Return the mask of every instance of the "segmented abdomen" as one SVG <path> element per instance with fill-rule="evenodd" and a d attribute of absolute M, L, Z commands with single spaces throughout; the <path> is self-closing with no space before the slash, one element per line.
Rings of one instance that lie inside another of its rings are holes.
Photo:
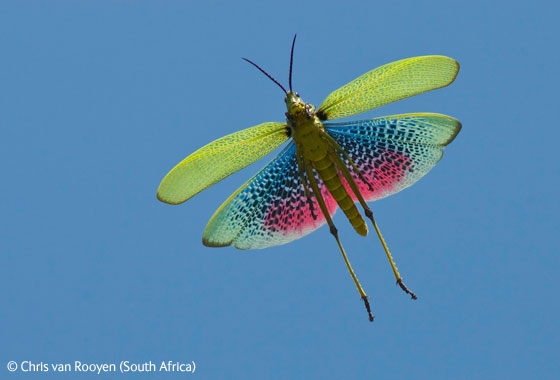
<path fill-rule="evenodd" d="M 367 227 L 354 202 L 348 193 L 339 176 L 339 174 L 333 162 L 325 155 L 323 158 L 313 162 L 313 166 L 329 191 L 340 207 L 343 211 L 358 234 L 366 236 L 368 231 Z"/>

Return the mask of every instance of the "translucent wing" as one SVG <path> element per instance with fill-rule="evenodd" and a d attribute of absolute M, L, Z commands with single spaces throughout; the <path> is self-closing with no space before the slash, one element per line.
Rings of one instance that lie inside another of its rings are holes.
<path fill-rule="evenodd" d="M 284 244 L 304 236 L 323 225 L 325 220 L 313 196 L 315 219 L 311 213 L 303 185 L 300 179 L 295 152 L 295 146 L 292 141 L 276 158 L 241 187 L 218 209 L 209 222 L 203 234 L 203 243 L 208 246 L 225 246 L 232 245 L 241 249 L 265 248 L 270 246 Z M 337 207 L 335 200 L 331 197 L 323 183 L 316 177 L 320 184 L 321 191 L 330 214 L 334 213 Z"/>
<path fill-rule="evenodd" d="M 451 58 L 443 56 L 422 56 L 401 60 L 381 66 L 361 76 L 330 94 L 318 109 L 318 116 L 323 120 L 329 120 L 349 116 L 363 112 L 421 93 L 446 86 L 453 82 L 459 70 L 459 64 Z"/>
<path fill-rule="evenodd" d="M 166 203 L 177 204 L 184 202 L 201 191 L 230 175 L 262 158 L 277 148 L 288 139 L 285 123 L 268 122 L 223 137 L 201 148 L 186 158 L 172 169 L 164 178 L 159 186 L 157 193 L 158 199 Z"/>
<path fill-rule="evenodd" d="M 365 200 L 370 201 L 386 197 L 412 185 L 428 172 L 442 157 L 444 147 L 450 143 L 460 131 L 461 125 L 459 121 L 449 116 L 431 113 L 419 113 L 388 116 L 374 119 L 344 123 L 325 123 L 326 130 L 346 152 L 366 179 L 366 183 L 348 166 L 359 189 Z"/>

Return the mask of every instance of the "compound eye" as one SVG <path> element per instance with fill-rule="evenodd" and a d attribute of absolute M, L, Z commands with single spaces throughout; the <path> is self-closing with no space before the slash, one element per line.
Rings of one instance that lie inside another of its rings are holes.
<path fill-rule="evenodd" d="M 298 98 L 299 97 L 299 93 L 297 92 L 295 92 L 295 94 Z"/>

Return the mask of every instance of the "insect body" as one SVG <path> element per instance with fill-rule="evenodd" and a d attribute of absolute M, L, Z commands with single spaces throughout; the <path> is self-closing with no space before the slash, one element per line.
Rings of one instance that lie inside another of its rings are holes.
<path fill-rule="evenodd" d="M 368 299 L 351 266 L 331 217 L 339 206 L 359 235 L 367 236 L 367 226 L 355 203 L 358 203 L 373 226 L 382 244 L 399 286 L 415 300 L 417 296 L 405 286 L 367 203 L 395 193 L 413 184 L 433 167 L 442 156 L 444 147 L 452 141 L 461 129 L 461 123 L 452 117 L 433 113 L 406 114 L 332 124 L 328 120 L 354 115 L 417 94 L 449 85 L 456 77 L 460 66 L 453 59 L 442 56 L 427 56 L 405 59 L 382 66 L 365 74 L 329 95 L 318 109 L 305 102 L 292 90 L 291 77 L 295 36 L 290 64 L 289 91 L 257 65 L 247 59 L 285 91 L 287 111 L 285 123 L 268 122 L 228 135 L 209 144 L 190 155 L 168 173 L 158 188 L 158 200 L 172 204 L 182 203 L 207 187 L 263 157 L 287 141 L 291 140 L 277 157 L 227 199 L 210 220 L 203 234 L 203 243 L 208 246 L 234 246 L 241 249 L 263 248 L 284 243 L 303 237 L 326 223 L 335 239 L 372 321 L 373 317 Z"/>
<path fill-rule="evenodd" d="M 296 148 L 296 155 L 298 159 L 298 166 L 309 175 L 308 180 L 301 179 L 305 187 L 309 181 L 319 200 L 322 197 L 316 189 L 317 183 L 309 168 L 313 168 L 323 182 L 330 194 L 345 213 L 356 232 L 363 236 L 367 236 L 367 227 L 342 182 L 338 169 L 339 164 L 341 170 L 346 169 L 346 165 L 340 165 L 340 158 L 338 154 L 343 154 L 341 148 L 339 152 L 335 151 L 337 147 L 329 137 L 322 123 L 313 111 L 313 107 L 301 101 L 299 97 L 292 92 L 288 92 L 286 100 L 288 110 L 287 115 L 288 123 Z M 320 207 L 323 213 L 328 214 L 326 208 Z M 352 178 L 349 183 L 353 183 Z"/>

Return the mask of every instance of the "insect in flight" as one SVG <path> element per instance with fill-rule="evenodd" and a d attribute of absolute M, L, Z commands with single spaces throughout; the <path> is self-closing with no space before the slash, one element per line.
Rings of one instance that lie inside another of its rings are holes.
<path fill-rule="evenodd" d="M 453 59 L 443 56 L 422 56 L 395 61 L 370 71 L 330 94 L 317 109 L 304 101 L 292 89 L 292 70 L 295 39 L 294 35 L 290 56 L 289 91 L 256 64 L 244 58 L 278 85 L 285 92 L 286 122 L 268 122 L 222 137 L 196 151 L 174 167 L 163 179 L 157 191 L 158 200 L 171 204 L 180 204 L 215 183 L 262 158 L 289 140 L 289 142 L 275 158 L 227 199 L 211 218 L 203 234 L 203 244 L 212 247 L 233 246 L 240 249 L 255 249 L 284 244 L 307 235 L 326 223 L 337 243 L 347 267 L 365 305 L 370 321 L 374 320 L 369 301 L 352 268 L 331 217 L 339 206 L 357 233 L 365 237 L 369 231 L 356 205 L 358 203 L 373 226 L 384 249 L 399 286 L 415 300 L 417 296 L 405 286 L 367 203 L 395 193 L 413 184 L 429 171 L 442 157 L 444 147 L 454 139 L 461 129 L 461 123 L 452 117 L 435 113 L 417 113 L 388 116 L 365 120 L 331 123 L 330 120 L 358 114 L 417 94 L 447 86 L 453 82 L 459 71 L 459 64 Z"/>

